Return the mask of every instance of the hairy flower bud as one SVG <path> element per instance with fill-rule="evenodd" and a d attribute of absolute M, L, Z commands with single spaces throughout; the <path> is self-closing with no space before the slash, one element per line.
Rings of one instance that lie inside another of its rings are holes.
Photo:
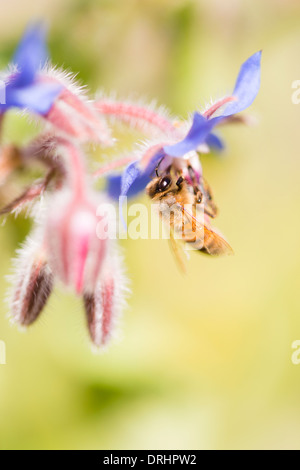
<path fill-rule="evenodd" d="M 94 293 L 88 294 L 90 293 L 84 294 L 84 304 L 86 312 L 88 328 L 90 336 L 94 344 L 98 347 L 106 345 L 106 344 L 110 337 L 113 324 L 114 303 L 115 293 L 115 282 L 113 278 L 101 282 L 97 287 Z"/>
<path fill-rule="evenodd" d="M 34 240 L 30 239 L 19 252 L 19 256 L 15 261 L 15 269 L 16 273 L 13 277 L 13 288 L 10 297 L 10 301 L 12 320 L 17 323 L 23 326 L 27 326 L 34 322 L 40 314 L 44 307 L 51 293 L 53 285 L 53 276 L 50 268 L 46 261 L 42 248 Z"/>
<path fill-rule="evenodd" d="M 128 292 L 127 281 L 123 273 L 122 263 L 119 254 L 115 252 L 114 254 L 109 253 L 101 277 L 94 291 L 85 291 L 83 297 L 89 333 L 94 345 L 98 348 L 104 348 L 113 336 L 122 310 L 125 304 L 126 296 Z"/>
<path fill-rule="evenodd" d="M 81 90 L 73 85 L 67 74 L 60 74 L 55 71 L 49 71 L 47 74 L 47 79 L 54 83 L 60 83 L 65 87 L 53 104 L 51 108 L 44 117 L 49 122 L 61 133 L 65 136 L 75 138 L 79 141 L 83 142 L 87 142 L 91 141 L 108 145 L 112 144 L 109 130 L 103 118 L 91 105 L 82 94 Z"/>
<path fill-rule="evenodd" d="M 62 191 L 52 202 L 49 211 L 46 224 L 46 231 L 45 235 L 46 247 L 49 258 L 49 262 L 54 274 L 66 285 L 73 287 L 77 293 L 81 293 L 84 288 L 94 289 L 101 271 L 106 252 L 106 240 L 98 238 L 96 231 L 98 220 L 96 216 L 97 206 L 94 201 L 80 200 L 74 199 L 72 194 L 67 191 Z"/>

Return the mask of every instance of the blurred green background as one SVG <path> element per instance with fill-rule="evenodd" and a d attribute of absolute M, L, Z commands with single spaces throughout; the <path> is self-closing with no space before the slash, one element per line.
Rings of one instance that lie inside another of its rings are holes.
<path fill-rule="evenodd" d="M 49 45 L 53 62 L 72 70 L 94 92 L 99 88 L 109 91 L 116 89 L 121 97 L 133 93 L 156 99 L 182 117 L 210 100 L 231 91 L 241 63 L 254 52 L 263 49 L 261 90 L 249 113 L 257 118 L 258 126 L 234 126 L 222 129 L 228 147 L 224 157 L 209 155 L 202 158 L 205 174 L 213 189 L 220 211 L 216 224 L 228 238 L 235 252 L 233 257 L 214 259 L 192 253 L 186 278 L 178 272 L 166 240 L 124 241 L 123 246 L 133 293 L 123 319 L 122 339 L 101 356 L 91 353 L 81 301 L 57 288 L 39 322 L 24 334 L 9 324 L 5 302 L 1 300 L 0 337 L 6 343 L 7 365 L 0 365 L 0 449 L 265 449 L 300 448 L 300 367 L 292 364 L 292 342 L 300 338 L 299 268 L 300 264 L 299 229 L 300 171 L 299 144 L 300 105 L 292 104 L 292 82 L 300 78 L 300 4 L 295 0 L 238 1 L 138 0 L 75 0 L 35 1 L 0 0 L 0 65 L 4 68 L 29 19 L 46 18 L 50 26 Z M 28 221 L 10 219 L 1 230 L 0 295 L 4 300 L 11 256 L 28 231 Z M 26 134 L 21 126 L 11 128 L 7 139 L 22 140 Z"/>

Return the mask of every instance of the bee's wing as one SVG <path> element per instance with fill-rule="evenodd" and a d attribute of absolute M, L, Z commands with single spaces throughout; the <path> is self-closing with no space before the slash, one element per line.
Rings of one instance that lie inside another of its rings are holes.
<path fill-rule="evenodd" d="M 183 207 L 182 206 L 182 210 L 185 218 L 185 233 L 184 240 L 192 245 L 193 248 L 207 254 L 211 255 L 215 255 L 232 254 L 233 252 L 232 248 L 224 238 L 213 230 L 209 225 L 209 227 L 205 224 L 201 224 L 197 218 Z"/>
<path fill-rule="evenodd" d="M 175 239 L 173 230 L 171 228 L 170 233 L 170 240 L 169 238 L 171 248 L 179 268 L 185 275 L 186 273 L 186 262 L 185 264 L 186 259 L 186 255 L 184 252 L 182 245 L 179 241 Z"/>
<path fill-rule="evenodd" d="M 227 241 L 213 230 L 208 228 L 204 225 L 204 242 L 203 246 L 200 251 L 210 255 L 214 255 L 233 254 L 233 250 Z"/>

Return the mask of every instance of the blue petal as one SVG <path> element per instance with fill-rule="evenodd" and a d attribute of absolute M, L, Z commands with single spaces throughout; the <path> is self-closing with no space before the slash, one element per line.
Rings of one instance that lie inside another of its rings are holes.
<path fill-rule="evenodd" d="M 158 151 L 153 157 L 144 171 L 141 170 L 139 165 L 140 163 L 138 160 L 128 165 L 125 169 L 122 175 L 111 175 L 107 177 L 107 186 L 106 190 L 109 196 L 114 199 L 117 199 L 121 196 L 128 196 L 129 198 L 137 195 L 143 191 L 149 182 L 153 173 L 158 163 L 166 154 L 162 151 Z"/>
<path fill-rule="evenodd" d="M 220 151 L 224 150 L 225 146 L 223 142 L 220 137 L 219 138 L 216 134 L 210 133 L 205 141 L 208 146 L 213 148 L 218 151 Z"/>
<path fill-rule="evenodd" d="M 134 181 L 140 176 L 141 172 L 141 171 L 138 166 L 138 161 L 129 164 L 125 169 L 122 175 L 121 182 L 121 195 L 123 196 L 127 195 L 128 192 Z"/>
<path fill-rule="evenodd" d="M 107 178 L 107 184 L 106 189 L 107 193 L 111 198 L 116 200 L 120 197 L 121 193 L 121 175 L 119 174 L 117 175 L 109 175 Z"/>
<path fill-rule="evenodd" d="M 190 130 L 185 138 L 176 144 L 163 147 L 165 153 L 173 157 L 181 157 L 191 151 L 196 150 L 201 144 L 210 140 L 210 145 L 214 145 L 221 149 L 223 145 L 218 137 L 210 134 L 213 128 L 224 118 L 242 111 L 252 104 L 259 90 L 260 84 L 260 72 L 261 50 L 250 57 L 241 67 L 236 83 L 233 94 L 238 99 L 228 104 L 221 116 L 207 120 L 206 118 L 198 113 L 194 114 L 193 122 Z"/>
<path fill-rule="evenodd" d="M 150 181 L 150 177 L 149 174 L 145 173 L 141 173 L 135 180 L 131 186 L 130 187 L 127 193 L 128 197 L 132 197 L 137 195 L 145 190 L 145 188 L 149 182 Z"/>
<path fill-rule="evenodd" d="M 121 196 L 128 196 L 129 198 L 135 196 L 144 190 L 146 186 L 150 180 L 149 174 L 145 172 L 141 172 L 136 166 L 134 162 L 134 168 L 129 168 L 127 167 L 122 175 L 112 175 L 108 176 L 107 181 L 107 192 L 110 197 L 116 200 Z"/>
<path fill-rule="evenodd" d="M 195 111 L 191 128 L 187 135 L 183 140 L 176 144 L 164 146 L 163 149 L 165 153 L 173 157 L 180 157 L 191 151 L 196 150 L 201 144 L 205 142 L 209 134 L 213 128 L 220 120 L 220 118 L 215 118 L 208 120 L 203 116 Z"/>
<path fill-rule="evenodd" d="M 146 186 L 150 180 L 150 177 L 153 173 L 158 163 L 165 155 L 164 151 L 160 150 L 152 157 L 149 163 L 143 172 L 140 167 L 140 163 L 138 160 L 128 165 L 125 169 L 122 175 L 121 182 L 121 196 L 127 195 L 130 197 L 135 195 L 144 190 Z"/>
<path fill-rule="evenodd" d="M 136 195 L 140 192 L 144 190 L 149 181 L 149 176 L 147 172 L 142 172 L 139 167 L 139 162 L 135 161 L 127 166 L 122 174 L 120 182 L 120 196 L 126 196 L 131 197 Z"/>
<path fill-rule="evenodd" d="M 44 115 L 49 111 L 52 106 L 54 101 L 64 87 L 62 85 L 43 82 L 36 83 L 20 88 L 16 87 L 14 82 L 8 85 L 6 91 L 6 102 L 4 105 L 0 105 L 0 110 L 3 111 L 11 107 L 17 107 L 23 109 L 27 108 L 39 114 Z"/>
<path fill-rule="evenodd" d="M 45 41 L 46 33 L 45 26 L 42 24 L 35 24 L 28 27 L 13 57 L 13 62 L 18 65 L 18 68 L 20 72 L 16 78 L 15 82 L 16 86 L 27 85 L 33 82 L 36 73 L 46 62 L 48 55 Z"/>
<path fill-rule="evenodd" d="M 120 196 L 124 196 L 124 194 L 121 194 L 121 187 L 122 175 L 112 175 L 107 177 L 107 187 L 106 189 L 109 196 L 113 199 L 117 200 Z M 126 195 L 130 198 L 137 195 L 144 190 L 146 186 L 150 180 L 149 176 L 145 174 L 142 174 L 136 178 L 132 183 L 127 192 Z"/>
<path fill-rule="evenodd" d="M 241 67 L 235 86 L 233 94 L 237 99 L 236 101 L 230 103 L 226 106 L 225 111 L 221 114 L 225 117 L 242 111 L 251 105 L 258 93 L 260 86 L 261 54 L 261 50 L 251 56 L 247 61 L 245 61 Z"/>

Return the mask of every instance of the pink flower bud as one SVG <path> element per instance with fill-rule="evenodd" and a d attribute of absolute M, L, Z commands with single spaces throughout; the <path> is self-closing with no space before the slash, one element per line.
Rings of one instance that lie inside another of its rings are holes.
<path fill-rule="evenodd" d="M 125 302 L 128 291 L 126 278 L 124 276 L 120 256 L 116 253 L 114 255 L 110 254 L 107 257 L 104 269 L 94 291 L 85 291 L 83 297 L 86 314 L 89 333 L 94 345 L 99 348 L 104 347 L 108 344 L 109 340 L 114 336 L 116 327 L 122 310 L 126 302 Z"/>
<path fill-rule="evenodd" d="M 28 239 L 24 247 L 19 251 L 19 255 L 15 262 L 15 274 L 12 278 L 13 282 L 13 287 L 10 299 L 11 312 L 13 321 L 23 326 L 27 326 L 34 322 L 40 314 L 44 307 L 51 293 L 53 285 L 53 275 L 47 263 L 41 246 L 33 239 Z"/>
<path fill-rule="evenodd" d="M 105 282 L 103 282 L 99 285 L 94 293 L 90 294 L 84 294 L 84 302 L 87 318 L 87 322 L 90 336 L 93 342 L 97 347 L 104 346 L 107 342 L 111 333 L 113 314 L 113 304 L 115 284 L 113 279 L 110 279 Z"/>
<path fill-rule="evenodd" d="M 48 70 L 43 77 L 44 81 L 52 82 L 60 84 L 64 87 L 62 91 L 54 102 L 48 113 L 44 116 L 47 121 L 54 125 L 57 130 L 65 136 L 75 138 L 82 142 L 89 142 L 89 141 L 102 143 L 108 145 L 112 144 L 110 133 L 105 121 L 99 112 L 97 112 L 90 102 L 86 98 L 83 93 L 81 88 L 75 85 L 74 81 L 70 75 L 56 70 Z"/>
<path fill-rule="evenodd" d="M 77 293 L 81 293 L 84 288 L 88 288 L 93 290 L 100 274 L 105 257 L 107 240 L 98 238 L 96 231 L 99 220 L 96 216 L 97 204 L 93 201 L 75 198 L 72 194 L 67 191 L 61 191 L 53 201 L 49 209 L 46 225 L 45 241 L 49 258 L 49 262 L 54 274 L 66 285 L 73 287 Z"/>

